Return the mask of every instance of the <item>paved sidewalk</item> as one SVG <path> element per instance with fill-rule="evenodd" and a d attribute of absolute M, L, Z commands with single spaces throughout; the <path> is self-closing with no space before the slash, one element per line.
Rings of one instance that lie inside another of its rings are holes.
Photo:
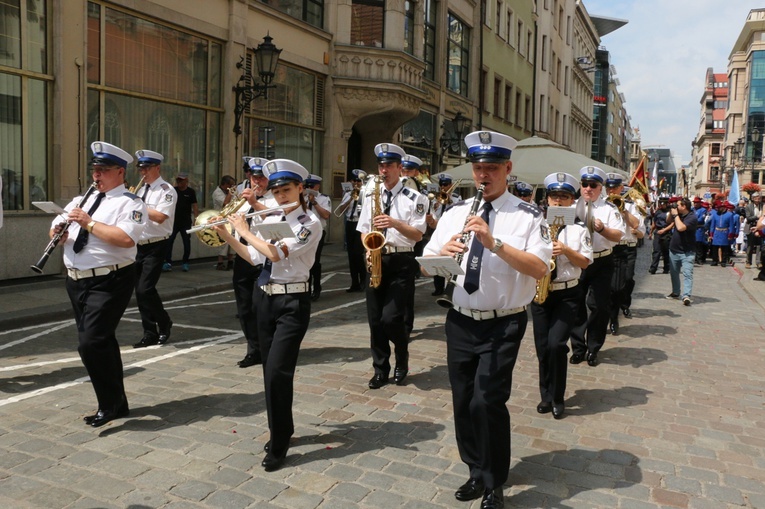
<path fill-rule="evenodd" d="M 92 410 L 93 395 L 70 341 L 47 336 L 26 347 L 11 344 L 23 333 L 9 330 L 17 325 L 32 326 L 59 316 L 71 319 L 62 280 L 0 288 L 0 449 L 0 508 L 162 508 L 405 509 L 478 508 L 480 502 L 458 503 L 452 495 L 468 474 L 458 455 L 454 438 L 443 332 L 444 311 L 433 302 L 430 282 L 421 279 L 417 290 L 416 319 L 407 384 L 370 391 L 365 385 L 372 372 L 363 294 L 346 294 L 347 278 L 332 278 L 312 311 L 311 326 L 302 347 L 295 383 L 296 432 L 284 469 L 266 474 L 260 466 L 267 427 L 260 369 L 237 370 L 244 346 L 229 301 L 205 294 L 230 290 L 230 272 L 213 271 L 210 264 L 192 266 L 191 272 L 163 274 L 160 291 L 165 301 L 192 295 L 194 317 L 221 315 L 216 328 L 178 324 L 178 338 L 167 346 L 136 350 L 123 348 L 131 416 L 94 431 L 83 426 L 80 417 Z M 664 298 L 670 291 L 669 275 L 647 275 L 647 248 L 640 249 L 632 320 L 622 319 L 620 334 L 608 337 L 597 367 L 570 366 L 565 419 L 538 414 L 537 367 L 530 324 L 516 366 L 510 403 L 513 449 L 510 478 L 505 488 L 506 507 L 541 508 L 765 508 L 765 284 L 751 280 L 757 271 L 734 267 L 696 267 L 692 306 Z M 325 247 L 324 272 L 342 271 L 346 261 L 340 244 Z M 137 328 L 136 319 L 127 317 L 125 326 Z"/>

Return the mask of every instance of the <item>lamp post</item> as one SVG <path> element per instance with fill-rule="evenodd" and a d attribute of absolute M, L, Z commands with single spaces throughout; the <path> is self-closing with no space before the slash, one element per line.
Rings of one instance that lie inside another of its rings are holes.
<path fill-rule="evenodd" d="M 453 137 L 447 136 L 445 130 L 439 140 L 441 149 L 441 162 L 443 163 L 445 155 L 450 148 L 460 154 L 460 163 L 461 161 L 461 149 L 460 145 L 462 141 L 462 136 L 468 120 L 461 112 L 458 112 L 452 120 L 452 126 L 455 136 Z M 458 144 L 455 150 L 454 148 L 454 144 Z"/>
<path fill-rule="evenodd" d="M 742 135 L 735 143 L 735 153 L 739 156 L 740 166 L 746 168 L 751 161 L 751 169 L 750 180 L 753 174 L 757 160 L 755 156 L 756 149 L 761 137 L 760 130 L 756 127 L 754 127 L 749 136 L 752 143 L 752 149 L 751 158 L 747 157 L 746 146 L 747 142 L 745 138 L 746 135 Z"/>
<path fill-rule="evenodd" d="M 258 74 L 262 83 L 257 83 L 249 70 L 245 68 L 243 55 L 236 65 L 237 69 L 244 69 L 237 83 L 232 89 L 235 93 L 235 118 L 233 131 L 237 137 L 242 133 L 242 117 L 252 101 L 260 97 L 268 98 L 268 89 L 276 87 L 271 84 L 274 77 L 280 54 L 282 50 L 277 48 L 272 42 L 272 38 L 267 34 L 261 43 L 253 50 Z"/>

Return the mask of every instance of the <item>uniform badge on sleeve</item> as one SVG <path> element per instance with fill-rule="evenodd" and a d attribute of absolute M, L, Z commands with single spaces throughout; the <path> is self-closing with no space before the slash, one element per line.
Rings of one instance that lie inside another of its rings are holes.
<path fill-rule="evenodd" d="M 311 230 L 304 226 L 303 226 L 299 232 L 297 234 L 297 239 L 298 243 L 303 244 L 307 243 L 308 240 L 311 234 Z"/>
<path fill-rule="evenodd" d="M 547 224 L 544 224 L 540 225 L 540 233 L 541 237 L 546 243 L 550 243 L 551 241 L 550 235 L 549 228 Z"/>
<path fill-rule="evenodd" d="M 425 213 L 425 209 L 424 204 L 420 203 L 416 205 L 416 214 L 420 216 L 424 215 Z"/>
<path fill-rule="evenodd" d="M 586 247 L 591 248 L 592 246 L 592 242 L 591 237 L 588 232 L 585 236 L 584 234 L 583 243 Z"/>
<path fill-rule="evenodd" d="M 171 203 L 173 202 L 173 198 L 172 194 L 169 193 L 165 195 L 165 200 L 167 203 Z"/>
<path fill-rule="evenodd" d="M 143 213 L 140 211 L 133 211 L 131 217 L 131 221 L 132 219 L 135 223 L 139 223 L 139 224 L 143 222 Z"/>

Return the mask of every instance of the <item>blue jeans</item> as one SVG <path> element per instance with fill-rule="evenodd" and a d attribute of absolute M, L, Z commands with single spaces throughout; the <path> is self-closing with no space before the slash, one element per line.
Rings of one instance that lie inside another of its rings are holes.
<path fill-rule="evenodd" d="M 669 255 L 670 259 L 670 272 L 672 287 L 672 293 L 683 297 L 690 297 L 692 292 L 693 280 L 693 265 L 695 257 L 695 253 L 678 253 L 670 251 Z M 683 277 L 683 293 L 680 292 L 680 276 L 681 272 Z"/>

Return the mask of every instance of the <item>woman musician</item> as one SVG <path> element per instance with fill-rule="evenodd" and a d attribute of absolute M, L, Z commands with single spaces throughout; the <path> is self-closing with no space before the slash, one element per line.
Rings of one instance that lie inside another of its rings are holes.
<path fill-rule="evenodd" d="M 277 241 L 264 239 L 262 235 L 252 233 L 245 219 L 239 215 L 234 215 L 228 219 L 236 231 L 249 245 L 244 245 L 228 232 L 225 225 L 216 226 L 216 231 L 239 254 L 254 265 L 264 264 L 257 283 L 263 291 L 255 294 L 254 305 L 257 309 L 257 326 L 264 377 L 264 386 L 270 437 L 264 448 L 266 455 L 261 464 L 268 473 L 281 467 L 285 459 L 294 430 L 292 411 L 294 377 L 300 346 L 309 325 L 311 302 L 309 283 L 309 274 L 322 233 L 321 225 L 318 219 L 308 208 L 303 192 L 303 182 L 309 175 L 308 171 L 298 163 L 287 159 L 275 159 L 263 165 L 263 172 L 268 178 L 268 188 L 279 205 L 298 204 L 284 209 L 284 213 L 267 216 L 262 225 L 284 221 L 296 236 Z"/>
<path fill-rule="evenodd" d="M 542 303 L 532 302 L 531 310 L 536 351 L 539 364 L 539 384 L 541 401 L 536 408 L 539 413 L 552 413 L 555 419 L 563 418 L 567 371 L 568 338 L 578 312 L 578 306 L 583 300 L 578 282 L 582 270 L 594 260 L 590 233 L 582 223 L 558 226 L 548 213 L 547 221 L 553 232 L 553 253 L 555 265 L 549 280 L 543 279 L 540 284 L 549 284 L 549 293 Z M 574 204 L 575 194 L 579 188 L 579 181 L 568 173 L 554 173 L 547 176 L 544 181 L 547 192 L 548 207 L 570 207 Z"/>

